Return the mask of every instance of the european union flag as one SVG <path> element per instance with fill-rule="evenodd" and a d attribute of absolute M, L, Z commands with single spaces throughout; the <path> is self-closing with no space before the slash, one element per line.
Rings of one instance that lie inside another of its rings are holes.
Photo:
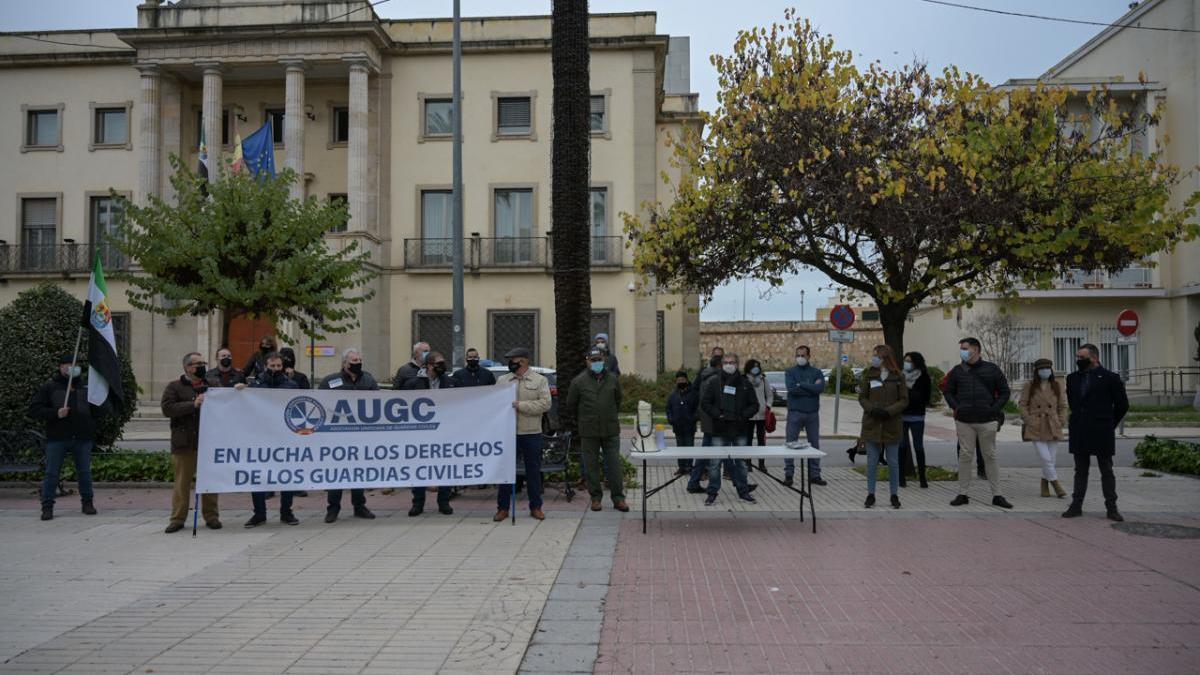
<path fill-rule="evenodd" d="M 244 139 L 242 145 L 244 164 L 251 174 L 256 176 L 264 172 L 274 177 L 276 173 L 274 159 L 274 147 L 273 131 L 271 121 L 267 120 L 262 127 Z"/>

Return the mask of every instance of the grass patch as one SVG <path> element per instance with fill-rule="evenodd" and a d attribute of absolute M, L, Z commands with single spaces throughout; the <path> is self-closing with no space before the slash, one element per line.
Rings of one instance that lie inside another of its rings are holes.
<path fill-rule="evenodd" d="M 1200 412 L 1195 411 L 1191 406 L 1132 406 L 1124 421 L 1127 427 L 1200 427 Z"/>
<path fill-rule="evenodd" d="M 953 470 L 948 469 L 938 466 L 926 466 L 926 479 L 931 482 L 936 481 L 956 481 L 958 477 L 957 469 Z M 882 481 L 889 480 L 889 467 L 885 466 L 881 466 L 877 468 L 877 480 Z M 867 469 L 865 466 L 856 466 L 851 469 L 865 477 Z M 908 477 L 915 480 L 915 473 Z"/>

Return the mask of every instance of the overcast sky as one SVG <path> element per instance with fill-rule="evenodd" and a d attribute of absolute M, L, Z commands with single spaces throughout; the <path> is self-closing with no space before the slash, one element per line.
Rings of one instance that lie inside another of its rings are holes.
<path fill-rule="evenodd" d="M 657 11 L 659 33 L 691 36 L 691 87 L 700 94 L 701 107 L 712 109 L 718 81 L 707 57 L 715 53 L 728 53 L 739 29 L 781 21 L 785 8 L 794 7 L 823 31 L 832 35 L 838 48 L 852 50 L 863 63 L 877 59 L 893 67 L 920 58 L 936 69 L 953 64 L 995 83 L 1011 78 L 1037 76 L 1102 29 L 1096 27 L 998 15 L 930 4 L 917 0 L 592 0 L 592 12 Z M 816 271 L 798 274 L 767 299 L 765 285 L 734 281 L 719 290 L 702 312 L 703 320 L 795 320 L 801 318 L 801 294 L 804 290 L 804 318 L 811 318 L 828 293 L 821 290 L 829 281 Z M 136 24 L 136 0 L 0 0 L 0 31 L 128 27 Z M 1084 20 L 1113 22 L 1128 10 L 1129 0 L 960 0 L 962 4 Z M 550 0 L 462 0 L 463 16 L 549 14 Z M 376 6 L 377 13 L 386 19 L 451 15 L 451 0 L 388 0 Z"/>

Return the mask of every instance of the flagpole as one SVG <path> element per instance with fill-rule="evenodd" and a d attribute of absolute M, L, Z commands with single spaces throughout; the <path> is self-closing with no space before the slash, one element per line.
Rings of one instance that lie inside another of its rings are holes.
<path fill-rule="evenodd" d="M 69 398 L 72 388 L 74 377 L 74 373 L 78 360 L 78 356 L 83 334 L 83 327 L 79 326 L 77 334 L 77 339 L 75 344 L 71 366 L 68 372 L 68 384 L 63 404 L 64 408 L 69 406 Z"/>

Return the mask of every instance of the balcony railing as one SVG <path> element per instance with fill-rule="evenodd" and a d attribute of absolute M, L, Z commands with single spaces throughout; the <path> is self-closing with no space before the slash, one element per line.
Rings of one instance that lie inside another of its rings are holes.
<path fill-rule="evenodd" d="M 477 266 L 486 268 L 507 267 L 547 267 L 549 263 L 547 237 L 496 237 L 494 238 L 473 238 L 478 247 L 475 259 Z"/>
<path fill-rule="evenodd" d="M 622 236 L 593 236 L 591 240 L 591 265 L 596 266 L 620 266 L 623 258 L 624 245 Z"/>
<path fill-rule="evenodd" d="M 467 270 L 492 269 L 520 269 L 537 268 L 549 270 L 552 266 L 551 238 L 547 237 L 483 237 L 473 236 L 464 240 L 464 264 Z M 448 271 L 453 267 L 453 239 L 447 238 L 404 239 L 404 268 L 414 270 L 431 270 Z M 620 236 L 591 237 L 590 265 L 595 268 L 618 268 L 622 265 L 624 252 L 624 239 Z"/>
<path fill-rule="evenodd" d="M 453 261 L 453 239 L 447 238 L 433 238 L 429 239 L 404 239 L 404 264 L 406 269 L 424 269 L 451 268 Z"/>
<path fill-rule="evenodd" d="M 102 264 L 105 270 L 124 270 L 128 268 L 128 260 L 113 244 L 107 243 L 97 245 L 74 243 L 72 244 L 24 245 L 0 244 L 0 273 L 44 274 L 49 273 L 90 273 L 95 253 L 99 252 Z"/>
<path fill-rule="evenodd" d="M 1056 284 L 1058 288 L 1068 289 L 1081 288 L 1093 289 L 1114 288 L 1149 288 L 1153 286 L 1152 269 L 1145 267 L 1129 267 L 1117 273 L 1109 274 L 1102 271 L 1089 272 L 1078 269 L 1069 270 L 1061 276 Z"/>

